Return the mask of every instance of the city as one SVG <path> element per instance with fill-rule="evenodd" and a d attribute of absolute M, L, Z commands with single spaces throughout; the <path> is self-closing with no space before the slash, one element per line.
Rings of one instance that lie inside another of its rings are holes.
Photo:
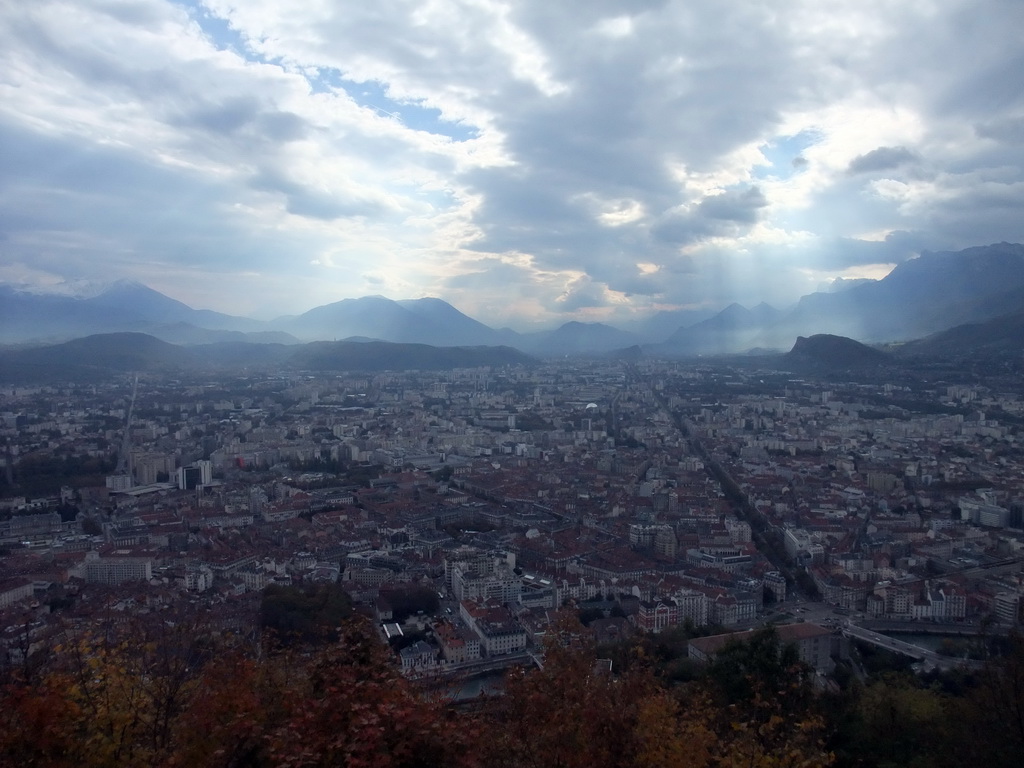
<path fill-rule="evenodd" d="M 347 375 L 257 375 L 214 381 L 129 377 L 104 384 L 5 388 L 0 406 L 7 449 L 0 589 L 7 664 L 18 664 L 28 614 L 33 642 L 41 643 L 70 617 L 78 623 L 108 609 L 142 613 L 187 606 L 215 607 L 219 623 L 243 634 L 257 632 L 260 596 L 269 585 L 336 583 L 389 634 L 403 631 L 392 619 L 389 597 L 414 588 L 439 596 L 406 620 L 397 663 L 410 674 L 434 674 L 536 653 L 555 610 L 570 603 L 599 610 L 604 631 L 620 638 L 684 625 L 743 631 L 763 623 L 822 622 L 839 655 L 846 627 L 966 635 L 1019 625 L 1024 587 L 1024 451 L 1020 445 L 1024 398 L 1010 377 L 967 383 L 910 375 L 883 384 L 797 379 L 789 373 L 727 365 L 583 360 L 524 368 Z"/>
<path fill-rule="evenodd" d="M 0 4 L 0 767 L 38 768 L 1016 768 L 1024 751 L 1024 216 L 1024 3 L 1007 0 L 921 0 L 912 3 L 651 1 L 573 3 L 441 0 L 357 4 L 306 0 L 35 0 Z"/>

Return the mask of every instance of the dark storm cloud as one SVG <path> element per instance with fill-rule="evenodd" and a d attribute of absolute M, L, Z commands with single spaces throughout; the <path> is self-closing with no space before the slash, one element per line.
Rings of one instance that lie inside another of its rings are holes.
<path fill-rule="evenodd" d="M 576 7 L 549 3 L 516 6 L 516 18 L 549 52 L 553 74 L 571 84 L 568 93 L 541 102 L 523 115 L 523 142 L 512 143 L 517 155 L 529 157 L 555 146 L 564 163 L 589 169 L 585 175 L 628 184 L 633 177 L 647 191 L 647 178 L 666 183 L 663 162 L 667 153 L 675 153 L 694 167 L 713 162 L 717 156 L 756 135 L 779 118 L 780 95 L 797 82 L 788 42 L 778 28 L 766 24 L 770 13 L 754 7 L 697 3 L 675 4 L 665 16 L 620 8 L 611 14 L 602 9 L 580 24 Z M 621 37 L 605 37 L 592 31 L 617 13 L 627 17 L 633 31 Z M 632 168 L 628 172 L 605 174 L 605 168 Z M 575 27 L 580 30 L 566 42 L 565 31 Z"/>
<path fill-rule="evenodd" d="M 651 231 L 654 238 L 664 244 L 677 245 L 686 245 L 696 242 L 714 233 L 708 221 L 695 216 L 687 211 L 669 212 L 655 223 Z"/>
<path fill-rule="evenodd" d="M 916 155 L 904 146 L 895 147 L 880 147 L 865 154 L 855 157 L 848 166 L 848 173 L 853 174 L 867 173 L 890 170 L 917 161 Z"/>

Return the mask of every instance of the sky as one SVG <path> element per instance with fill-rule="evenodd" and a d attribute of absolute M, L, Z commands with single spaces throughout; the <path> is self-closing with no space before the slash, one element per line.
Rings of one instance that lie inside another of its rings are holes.
<path fill-rule="evenodd" d="M 34 290 L 87 291 L 120 278 L 138 281 L 195 307 L 266 319 L 365 294 L 401 299 L 437 296 L 492 326 L 525 329 L 573 320 L 627 324 L 662 310 L 719 308 L 733 302 L 784 307 L 834 278 L 879 277 L 918 253 L 1024 239 L 1024 9 L 1021 0 L 735 0 L 586 0 L 396 0 L 380 3 L 304 0 L 12 0 L 0 3 L 0 281 Z"/>

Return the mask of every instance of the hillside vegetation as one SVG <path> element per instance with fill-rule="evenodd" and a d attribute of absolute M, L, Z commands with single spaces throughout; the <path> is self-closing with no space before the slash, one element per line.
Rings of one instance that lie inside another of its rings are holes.
<path fill-rule="evenodd" d="M 665 663 L 646 641 L 617 649 L 624 661 L 614 673 L 602 671 L 582 625 L 565 616 L 547 637 L 543 670 L 516 671 L 507 678 L 505 695 L 459 705 L 403 676 L 370 622 L 349 618 L 333 639 L 293 644 L 259 644 L 216 632 L 200 620 L 115 622 L 102 633 L 72 635 L 28 656 L 0 688 L 0 764 L 24 766 L 310 766 L 568 768 L 683 766 L 1014 766 L 1024 741 L 1024 643 L 1014 638 L 1010 655 L 980 673 L 943 676 L 930 682 L 892 673 L 833 693 L 818 692 L 812 675 L 769 629 L 748 643 L 728 645 L 711 666 L 685 683 L 665 677 Z"/>

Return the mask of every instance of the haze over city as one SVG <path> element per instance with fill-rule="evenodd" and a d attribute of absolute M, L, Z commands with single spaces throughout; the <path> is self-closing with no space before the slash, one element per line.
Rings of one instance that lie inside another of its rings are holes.
<path fill-rule="evenodd" d="M 194 307 L 268 319 L 346 298 L 378 294 L 398 299 L 438 296 L 477 318 L 522 329 L 569 320 L 624 322 L 664 309 L 722 307 L 729 303 L 785 305 L 837 278 L 879 278 L 921 252 L 1022 239 L 1024 116 L 1019 38 L 1024 7 L 1014 2 L 587 3 L 397 2 L 380 8 L 352 4 L 77 0 L 4 4 L 0 17 L 0 281 L 31 290 L 82 292 L 117 279 L 134 279 Z"/>
<path fill-rule="evenodd" d="M 1024 752 L 1024 57 L 1024 3 L 1013 1 L 419 0 L 375 4 L 318 0 L 11 0 L 0 10 L 0 766 L 368 766 L 394 768 L 1017 767 Z"/>

